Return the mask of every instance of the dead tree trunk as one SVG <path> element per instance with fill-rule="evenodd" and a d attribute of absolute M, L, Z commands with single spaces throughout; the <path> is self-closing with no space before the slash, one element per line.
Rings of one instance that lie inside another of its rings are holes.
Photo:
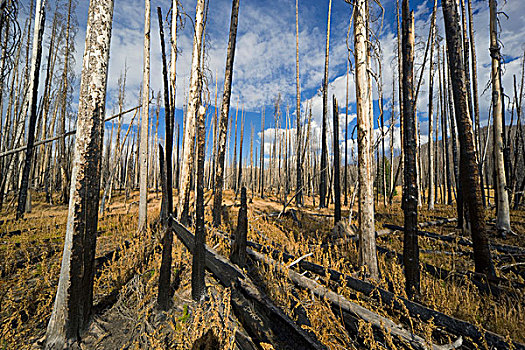
<path fill-rule="evenodd" d="M 246 263 L 247 251 L 246 253 L 247 239 L 248 224 L 247 213 L 247 199 L 246 188 L 242 186 L 241 193 L 241 205 L 238 216 L 238 220 L 237 227 L 235 235 L 235 239 L 232 246 L 232 250 L 230 256 L 230 260 L 234 263 L 241 267 L 244 267 Z"/>
<path fill-rule="evenodd" d="M 206 235 L 204 217 L 204 172 L 205 150 L 205 118 L 206 110 L 204 106 L 200 106 L 198 111 L 197 126 L 198 130 L 197 135 L 197 173 L 196 177 L 195 220 L 195 245 L 193 253 L 192 268 L 192 279 L 191 283 L 192 289 L 192 300 L 199 301 L 203 299 L 206 293 L 205 282 L 205 249 Z"/>
<path fill-rule="evenodd" d="M 455 1 L 451 0 L 443 0 L 442 4 L 445 24 L 448 58 L 451 72 L 452 84 L 454 92 L 453 96 L 459 136 L 461 165 L 460 172 L 460 177 L 464 199 L 468 206 L 474 250 L 475 272 L 486 274 L 489 279 L 496 277 L 491 257 L 485 225 L 485 214 L 482 203 L 479 174 L 476 159 L 472 129 L 472 122 L 468 114 L 468 108 L 466 96 L 465 71 L 463 65 L 461 51 L 462 47 L 461 40 L 461 33 L 459 27 L 459 18 Z"/>
<path fill-rule="evenodd" d="M 372 95 L 369 74 L 368 58 L 369 52 L 367 27 L 368 19 L 366 0 L 358 0 L 354 8 L 354 48 L 356 87 L 356 103 L 358 138 L 358 153 L 359 221 L 359 263 L 366 268 L 366 273 L 376 280 L 379 274 L 377 260 L 375 236 L 375 224 L 373 199 L 372 142 L 372 132 L 373 118 L 371 114 Z"/>
<path fill-rule="evenodd" d="M 238 18 L 239 4 L 240 0 L 232 0 L 232 9 L 230 27 L 229 39 L 227 51 L 226 65 L 224 87 L 221 109 L 221 114 L 219 124 L 217 158 L 217 166 L 215 182 L 216 190 L 213 205 L 213 224 L 216 228 L 221 225 L 222 203 L 222 195 L 224 180 L 225 156 L 225 152 L 227 132 L 230 104 L 233 67 L 235 52 Z"/>
<path fill-rule="evenodd" d="M 25 211 L 29 184 L 29 177 L 33 159 L 36 123 L 37 119 L 37 110 L 38 90 L 42 50 L 42 41 L 45 19 L 45 10 L 46 0 L 37 0 L 37 4 L 35 12 L 35 22 L 33 43 L 31 63 L 30 80 L 28 102 L 29 106 L 27 146 L 19 194 L 16 218 L 22 218 Z"/>
<path fill-rule="evenodd" d="M 322 123 L 321 146 L 321 155 L 319 192 L 320 198 L 319 208 L 323 208 L 327 206 L 326 202 L 327 180 L 327 160 L 328 156 L 327 135 L 327 125 L 328 103 L 328 77 L 329 55 L 330 22 L 332 0 L 329 0 L 326 41 L 325 62 L 324 70 L 323 89 L 323 108 Z"/>
<path fill-rule="evenodd" d="M 503 94 L 501 82 L 501 55 L 498 40 L 497 15 L 497 7 L 496 0 L 489 0 L 490 16 L 490 52 L 492 60 L 492 73 L 491 77 L 492 87 L 493 132 L 493 141 L 494 163 L 496 177 L 496 181 L 495 185 L 498 202 L 496 206 L 497 213 L 496 228 L 498 231 L 503 233 L 511 231 L 510 222 L 510 215 L 509 198 L 507 188 L 506 171 L 504 157 L 504 149 L 505 145 L 503 139 L 504 112 L 503 105 Z"/>
<path fill-rule="evenodd" d="M 434 162 L 434 152 L 433 125 L 434 121 L 433 108 L 434 68 L 433 64 L 434 48 L 434 36 L 435 32 L 434 23 L 431 23 L 430 49 L 429 80 L 429 99 L 428 122 L 429 133 L 428 138 L 428 158 L 429 162 L 428 183 L 429 190 L 428 205 L 428 210 L 434 210 L 435 199 L 434 184 L 435 175 Z M 433 21 L 435 18 L 435 14 L 437 7 L 437 0 L 435 0 L 434 4 Z"/>
<path fill-rule="evenodd" d="M 164 96 L 165 112 L 165 144 L 166 148 L 165 161 L 165 169 L 161 176 L 165 181 L 166 192 L 162 194 L 165 207 L 165 216 L 162 218 L 166 224 L 166 228 L 162 242 L 162 259 L 159 274 L 157 305 L 161 310 L 167 310 L 169 305 L 170 293 L 171 265 L 172 246 L 173 236 L 169 224 L 169 219 L 173 212 L 173 184 L 172 161 L 173 139 L 173 115 L 171 112 L 167 65 L 166 62 L 164 32 L 161 7 L 157 7 L 158 20 L 159 26 L 159 33 L 161 45 Z"/>
<path fill-rule="evenodd" d="M 341 219 L 341 200 L 340 177 L 340 162 L 339 139 L 339 114 L 337 102 L 335 95 L 333 97 L 333 131 L 334 129 L 333 138 L 334 167 L 333 171 L 334 173 L 334 202 L 335 206 L 334 213 L 334 224 L 337 224 Z"/>
<path fill-rule="evenodd" d="M 143 80 L 142 113 L 140 135 L 140 151 L 139 155 L 140 177 L 140 195 L 139 202 L 138 225 L 138 232 L 143 232 L 146 226 L 147 218 L 147 191 L 148 185 L 147 181 L 148 177 L 148 136 L 149 114 L 149 91 L 150 69 L 150 19 L 151 7 L 150 0 L 145 0 L 145 13 L 144 36 L 143 74 Z"/>
<path fill-rule="evenodd" d="M 183 161 L 181 175 L 179 195 L 179 209 L 178 216 L 182 223 L 186 224 L 189 218 L 189 203 L 191 188 L 191 175 L 194 168 L 194 149 L 196 129 L 196 119 L 201 97 L 201 69 L 200 65 L 203 40 L 205 1 L 206 0 L 198 0 L 196 7 L 195 24 L 195 28 L 193 44 L 192 61 L 190 81 L 190 87 L 184 128 L 183 147 Z"/>
<path fill-rule="evenodd" d="M 51 317 L 47 328 L 46 339 L 46 349 L 60 349 L 78 344 L 80 331 L 86 327 L 91 312 L 93 296 L 94 263 L 98 217 L 97 210 L 99 195 L 101 158 L 107 78 L 113 9 L 113 0 L 90 0 L 83 69 L 82 70 L 77 126 L 78 133 L 75 144 L 71 185 L 69 209 L 64 250 L 56 297 Z"/>
<path fill-rule="evenodd" d="M 405 271 L 406 284 L 405 288 L 409 298 L 419 298 L 420 288 L 419 251 L 417 230 L 418 216 L 418 195 L 416 163 L 416 155 L 417 149 L 415 134 L 416 129 L 413 88 L 414 84 L 413 80 L 414 68 L 414 14 L 409 8 L 409 0 L 403 0 L 402 7 L 402 35 L 403 49 L 402 53 L 403 69 L 403 77 L 402 81 L 403 89 L 403 98 L 402 102 L 403 106 L 404 114 L 403 118 L 404 140 L 403 146 L 405 155 L 404 160 L 404 176 L 403 197 L 404 223 L 405 229 L 403 243 L 403 260 Z"/>
<path fill-rule="evenodd" d="M 296 199 L 296 204 L 299 206 L 303 204 L 303 200 L 302 195 L 303 192 L 302 187 L 302 172 L 301 149 L 302 145 L 301 134 L 301 112 L 300 107 L 301 95 L 300 90 L 299 67 L 299 45 L 298 4 L 298 0 L 296 0 L 296 192 L 297 190 Z"/>

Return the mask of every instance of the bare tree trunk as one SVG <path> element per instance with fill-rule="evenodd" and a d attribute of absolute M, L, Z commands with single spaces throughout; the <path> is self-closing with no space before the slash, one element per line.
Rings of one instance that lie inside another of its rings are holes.
<path fill-rule="evenodd" d="M 334 213 L 334 224 L 337 224 L 341 219 L 341 200 L 340 177 L 340 161 L 339 138 L 339 114 L 337 102 L 335 95 L 333 97 L 333 131 L 334 129 L 333 138 L 334 167 L 334 202 L 335 206 Z"/>
<path fill-rule="evenodd" d="M 260 157 L 260 174 L 259 178 L 260 184 L 260 195 L 264 200 L 264 179 L 265 181 L 264 170 L 265 165 L 264 162 L 264 156 L 265 152 L 264 148 L 265 140 L 265 128 L 264 130 L 265 124 L 265 115 L 264 106 L 262 110 L 261 125 L 261 136 Z"/>
<path fill-rule="evenodd" d="M 491 75 L 492 86 L 493 133 L 495 172 L 496 170 L 496 182 L 495 186 L 497 194 L 498 203 L 496 207 L 497 211 L 496 229 L 500 232 L 507 232 L 511 231 L 510 220 L 510 212 L 507 188 L 506 172 L 504 159 L 503 124 L 504 122 L 503 97 L 501 81 L 501 69 L 500 65 L 501 58 L 500 49 L 498 41 L 497 14 L 497 7 L 496 0 L 489 0 L 490 16 L 490 52 L 492 60 L 492 77 Z"/>
<path fill-rule="evenodd" d="M 319 190 L 320 200 L 319 207 L 323 208 L 327 206 L 326 201 L 327 179 L 327 160 L 328 154 L 327 135 L 328 94 L 328 77 L 329 55 L 330 24 L 332 0 L 329 0 L 326 41 L 325 62 L 324 70 L 323 89 L 323 106 L 322 125 L 321 144 L 320 185 Z"/>
<path fill-rule="evenodd" d="M 165 111 L 165 142 L 166 148 L 164 173 L 160 174 L 165 182 L 166 190 L 163 194 L 163 199 L 165 210 L 163 219 L 165 228 L 164 236 L 162 240 L 162 259 L 159 274 L 157 305 L 161 310 L 167 310 L 169 305 L 170 294 L 171 264 L 172 247 L 173 235 L 169 223 L 169 219 L 173 212 L 173 196 L 172 192 L 173 188 L 172 158 L 173 142 L 173 115 L 171 112 L 169 88 L 165 49 L 164 31 L 161 8 L 157 7 L 158 20 L 159 26 L 159 33 L 161 45 L 162 64 Z"/>
<path fill-rule="evenodd" d="M 145 15 L 144 34 L 143 81 L 142 112 L 140 136 L 140 152 L 139 156 L 140 174 L 140 190 L 138 224 L 138 232 L 143 232 L 146 227 L 147 219 L 147 193 L 148 185 L 147 181 L 148 177 L 148 136 L 149 114 L 149 91 L 150 69 L 150 19 L 151 7 L 150 0 L 145 0 Z"/>
<path fill-rule="evenodd" d="M 217 164 L 216 176 L 215 180 L 216 192 L 214 197 L 213 212 L 213 224 L 216 228 L 221 225 L 222 203 L 222 195 L 224 180 L 225 151 L 230 104 L 232 78 L 235 53 L 239 6 L 239 0 L 232 0 L 232 8 L 230 28 L 226 62 L 225 78 L 220 120 L 219 122 L 218 141 Z"/>
<path fill-rule="evenodd" d="M 348 118 L 349 96 L 349 64 L 349 60 L 347 60 L 346 83 L 346 93 L 345 116 L 345 158 L 344 181 L 344 205 L 348 207 Z"/>
<path fill-rule="evenodd" d="M 37 118 L 37 110 L 38 90 L 42 50 L 42 39 L 44 30 L 45 16 L 45 9 L 46 1 L 37 0 L 37 4 L 35 12 L 35 19 L 34 36 L 31 61 L 30 80 L 28 102 L 29 106 L 27 144 L 25 159 L 20 187 L 16 217 L 21 218 L 25 212 L 29 181 L 30 172 L 33 159 L 35 135 L 35 130 Z"/>
<path fill-rule="evenodd" d="M 195 224 L 195 245 L 193 253 L 192 268 L 192 279 L 191 283 L 192 289 L 192 296 L 193 300 L 198 301 L 202 300 L 206 294 L 205 279 L 205 247 L 206 237 L 204 217 L 204 172 L 205 150 L 205 118 L 206 110 L 204 106 L 200 106 L 198 111 L 197 124 L 198 129 L 197 136 L 197 165 L 195 210 L 196 214 Z"/>
<path fill-rule="evenodd" d="M 61 349 L 78 344 L 80 331 L 85 328 L 90 317 L 93 297 L 94 264 L 97 224 L 98 220 L 97 209 L 99 199 L 100 173 L 107 78 L 113 9 L 113 0 L 90 0 L 84 59 L 81 82 L 77 124 L 78 133 L 76 137 L 72 171 L 69 209 L 63 257 L 55 302 L 46 335 L 46 349 Z"/>
<path fill-rule="evenodd" d="M 298 4 L 298 0 L 296 0 L 296 189 L 297 193 L 295 199 L 298 206 L 303 204 L 302 192 L 303 193 L 302 186 L 302 172 L 301 149 L 302 145 L 301 132 L 301 114 L 300 103 L 301 99 L 299 71 L 299 45 Z"/>
<path fill-rule="evenodd" d="M 452 84 L 454 92 L 453 96 L 460 142 L 461 160 L 460 177 L 464 198 L 468 206 L 469 218 L 471 223 L 475 268 L 476 272 L 485 274 L 489 278 L 495 278 L 495 271 L 492 263 L 485 225 L 485 214 L 482 204 L 481 191 L 472 130 L 472 122 L 469 117 L 466 93 L 465 72 L 463 65 L 461 51 L 461 36 L 459 26 L 459 18 L 455 2 L 451 0 L 443 0 L 442 4 L 445 24 L 448 58 L 451 72 Z"/>
<path fill-rule="evenodd" d="M 471 0 L 467 0 L 469 19 L 470 48 L 471 52 L 472 81 L 473 110 L 475 122 L 475 142 L 477 143 L 479 171 L 481 184 L 481 189 L 483 204 L 484 208 L 486 205 L 484 184 L 483 167 L 481 159 L 482 149 L 480 119 L 478 95 L 478 87 L 477 66 L 474 31 L 473 26 L 473 15 L 472 11 Z"/>
<path fill-rule="evenodd" d="M 201 73 L 200 68 L 204 26 L 204 10 L 205 0 L 198 0 L 196 8 L 195 29 L 193 46 L 189 96 L 184 129 L 184 135 L 183 140 L 184 144 L 183 153 L 183 161 L 181 175 L 179 198 L 179 218 L 183 224 L 187 224 L 189 217 L 189 201 L 191 189 L 191 176 L 194 165 L 194 149 L 196 129 L 196 120 L 198 108 L 200 104 L 200 93 L 202 88 L 200 79 Z"/>
<path fill-rule="evenodd" d="M 242 154 L 244 139 L 244 127 L 245 121 L 244 108 L 244 104 L 242 108 L 241 119 L 241 133 L 240 137 L 239 156 L 239 162 L 236 185 L 235 192 L 237 198 L 238 190 L 241 188 L 242 184 Z"/>
<path fill-rule="evenodd" d="M 429 189 L 428 206 L 428 210 L 434 210 L 435 199 L 434 182 L 435 177 L 434 160 L 434 149 L 433 128 L 434 118 L 433 111 L 434 67 L 433 63 L 435 39 L 435 22 L 431 23 L 430 50 L 429 80 L 429 100 L 428 123 L 429 132 L 428 135 L 428 157 L 429 161 L 428 184 Z M 437 8 L 437 0 L 435 0 L 434 3 L 433 20 L 435 20 L 435 15 Z"/>
<path fill-rule="evenodd" d="M 418 223 L 418 193 L 416 167 L 416 156 L 417 148 L 415 136 L 416 127 L 415 123 L 414 94 L 413 89 L 414 85 L 413 78 L 414 70 L 413 66 L 414 62 L 414 14 L 409 8 L 409 0 L 403 0 L 402 7 L 402 37 L 403 49 L 402 53 L 403 69 L 402 81 L 403 89 L 403 98 L 402 102 L 403 106 L 404 114 L 403 118 L 404 140 L 403 146 L 405 155 L 404 160 L 404 178 L 403 195 L 404 225 L 405 229 L 403 243 L 403 261 L 405 269 L 406 291 L 408 297 L 418 299 L 420 292 L 419 248 L 418 243 L 417 225 Z"/>
<path fill-rule="evenodd" d="M 354 49 L 355 63 L 357 118 L 358 140 L 358 151 L 359 221 L 359 263 L 366 268 L 365 273 L 370 275 L 372 279 L 377 279 L 379 274 L 377 260 L 375 236 L 375 226 L 373 196 L 372 149 L 372 129 L 373 119 L 370 106 L 372 102 L 371 86 L 369 77 L 368 56 L 369 55 L 367 26 L 368 22 L 366 0 L 358 0 L 354 8 Z"/>

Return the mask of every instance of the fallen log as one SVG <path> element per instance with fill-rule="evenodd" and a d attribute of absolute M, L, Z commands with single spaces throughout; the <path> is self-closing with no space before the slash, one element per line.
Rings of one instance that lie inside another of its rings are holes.
<path fill-rule="evenodd" d="M 389 333 L 396 336 L 417 349 L 427 349 L 427 342 L 421 337 L 406 329 L 389 319 L 379 315 L 359 305 L 349 301 L 344 297 L 334 292 L 312 280 L 294 271 L 284 267 L 274 260 L 258 252 L 248 249 L 249 256 L 255 260 L 268 265 L 281 272 L 287 275 L 290 280 L 297 286 L 309 290 L 318 297 L 329 300 L 333 307 L 344 311 L 350 314 L 356 318 L 361 319 L 371 324 L 376 329 L 384 330 Z M 431 349 L 454 349 L 463 345 L 461 336 L 454 344 L 442 346 L 433 344 Z M 353 323 L 354 319 L 347 322 Z"/>
<path fill-rule="evenodd" d="M 424 222 L 418 224 L 418 227 L 421 228 L 433 226 L 438 226 L 443 225 L 448 223 L 457 222 L 457 218 L 440 218 L 440 219 L 432 221 Z"/>
<path fill-rule="evenodd" d="M 469 239 L 462 237 L 452 236 L 448 236 L 426 231 L 419 230 L 418 235 L 430 238 L 447 242 L 457 242 L 457 244 L 465 246 L 472 247 L 473 243 Z M 515 246 L 499 244 L 494 243 L 490 243 L 490 248 L 497 251 L 502 253 L 513 254 L 525 254 L 525 248 Z M 388 229 L 393 230 L 403 231 L 404 227 L 396 225 L 388 224 L 384 224 L 383 226 Z"/>
<path fill-rule="evenodd" d="M 282 257 L 285 263 L 292 261 L 302 269 L 324 277 L 328 276 L 333 281 L 337 283 L 344 281 L 348 287 L 367 296 L 391 305 L 393 309 L 400 310 L 407 309 L 411 317 L 418 318 L 426 322 L 431 320 L 437 326 L 441 328 L 446 332 L 454 335 L 464 337 L 465 342 L 469 344 L 481 344 L 484 340 L 491 348 L 504 349 L 511 349 L 510 345 L 505 338 L 488 330 L 480 329 L 474 325 L 466 321 L 458 319 L 404 298 L 370 283 L 308 261 L 278 250 L 265 247 L 262 245 L 251 241 L 247 241 L 248 246 L 272 255 L 276 259 Z M 525 345 L 517 342 L 512 342 L 512 348 L 515 349 L 525 350 Z M 231 239 L 222 232 L 216 231 L 217 234 L 227 239 Z"/>
<path fill-rule="evenodd" d="M 278 348 L 319 349 L 325 348 L 318 341 L 314 339 L 296 324 L 265 295 L 259 291 L 250 279 L 237 267 L 213 250 L 206 246 L 205 261 L 207 269 L 226 287 L 232 287 L 232 307 L 238 318 L 253 338 L 269 343 Z M 191 253 L 194 247 L 194 235 L 187 230 L 182 224 L 170 217 L 170 226 L 180 240 Z"/>

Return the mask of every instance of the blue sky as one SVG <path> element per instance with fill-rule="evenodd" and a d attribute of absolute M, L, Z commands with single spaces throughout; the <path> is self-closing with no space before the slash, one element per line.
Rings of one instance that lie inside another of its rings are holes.
<path fill-rule="evenodd" d="M 289 103 L 291 117 L 295 119 L 295 1 L 241 0 L 236 54 L 233 79 L 231 112 L 235 112 L 237 101 L 246 108 L 246 118 L 244 154 L 248 155 L 250 127 L 253 123 L 256 133 L 254 147 L 260 148 L 260 110 L 266 108 L 266 150 L 272 140 L 274 124 L 273 119 L 273 101 L 279 92 L 283 100 L 282 110 L 284 116 Z M 139 102 L 139 92 L 142 79 L 142 61 L 144 0 L 115 0 L 113 29 L 108 82 L 107 113 L 111 115 L 117 103 L 118 77 L 128 64 L 126 107 L 136 106 Z M 306 102 L 312 103 L 313 112 L 313 132 L 320 132 L 322 102 L 319 92 L 323 76 L 328 0 L 299 0 L 300 79 L 303 114 Z M 221 99 L 231 8 L 231 0 L 210 0 L 207 33 L 207 59 L 210 98 L 209 112 L 213 112 L 215 79 L 219 80 L 219 104 Z M 347 52 L 346 38 L 352 8 L 343 0 L 333 0 L 330 38 L 329 101 L 334 93 L 339 100 L 341 114 L 345 112 L 345 100 Z M 513 74 L 519 75 L 525 40 L 525 2 L 518 0 L 499 1 L 500 9 L 510 17 L 500 16 L 502 49 L 507 60 L 503 82 L 508 95 L 512 90 Z M 383 0 L 384 13 L 373 4 L 373 17 L 377 19 L 371 27 L 381 41 L 385 118 L 389 118 L 392 84 L 396 47 L 395 0 Z M 491 91 L 483 92 L 489 79 L 490 59 L 488 48 L 488 1 L 474 0 L 474 22 L 478 61 L 481 117 L 486 125 Z M 178 41 L 181 52 L 177 65 L 177 120 L 182 120 L 182 108 L 189 83 L 194 16 L 196 0 L 181 0 L 186 15 L 184 28 L 179 31 Z M 152 0 L 151 88 L 157 95 L 162 88 L 160 50 L 156 7 L 161 6 L 165 16 L 170 6 L 170 0 Z M 427 35 L 433 1 L 410 1 L 416 17 L 416 68 L 420 67 Z M 82 58 L 89 0 L 80 0 L 77 11 L 80 28 L 76 40 L 76 71 L 79 78 Z M 420 119 L 422 141 L 426 141 L 427 129 L 426 116 L 428 108 L 427 71 L 418 102 L 418 115 Z M 351 130 L 354 124 L 355 93 L 353 76 L 350 74 L 349 109 Z M 439 6 L 437 20 L 440 36 L 444 36 L 442 10 Z M 374 119 L 377 129 L 377 92 L 373 92 L 376 105 Z M 344 133 L 339 137 L 343 145 Z M 75 92 L 74 104 L 79 99 Z M 354 142 L 348 139 L 349 145 L 354 146 Z M 372 69 L 377 72 L 377 62 Z M 353 39 L 350 32 L 350 46 Z M 395 138 L 396 148 L 399 141 Z"/>

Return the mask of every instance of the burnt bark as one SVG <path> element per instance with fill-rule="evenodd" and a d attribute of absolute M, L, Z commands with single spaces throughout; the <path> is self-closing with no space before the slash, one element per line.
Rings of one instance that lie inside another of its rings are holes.
<path fill-rule="evenodd" d="M 469 217 L 471 225 L 474 250 L 474 259 L 476 272 L 485 274 L 490 279 L 496 277 L 489 247 L 485 223 L 485 214 L 482 203 L 479 172 L 476 160 L 472 127 L 472 122 L 468 114 L 468 109 L 465 78 L 466 79 L 462 58 L 461 32 L 459 26 L 459 18 L 455 2 L 451 0 L 443 0 L 442 4 L 445 23 L 448 59 L 451 73 L 454 104 L 460 144 L 460 156 L 461 160 L 460 177 L 464 199 L 468 206 Z"/>

